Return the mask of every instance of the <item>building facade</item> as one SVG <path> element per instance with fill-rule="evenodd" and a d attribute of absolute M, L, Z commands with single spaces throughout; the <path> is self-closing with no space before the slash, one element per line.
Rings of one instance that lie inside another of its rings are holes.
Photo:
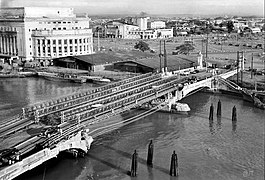
<path fill-rule="evenodd" d="M 166 28 L 166 25 L 164 21 L 152 21 L 154 22 L 150 22 L 150 28 L 153 29 L 157 29 Z"/>
<path fill-rule="evenodd" d="M 89 23 L 90 19 L 87 17 L 77 17 L 73 12 L 73 8 L 59 8 L 27 7 L 21 7 L 17 8 L 6 8 L 0 9 L 0 54 L 14 56 L 18 56 L 23 61 L 28 61 L 37 60 L 42 61 L 65 56 L 90 54 L 93 53 L 93 46 L 92 31 L 89 27 Z"/>

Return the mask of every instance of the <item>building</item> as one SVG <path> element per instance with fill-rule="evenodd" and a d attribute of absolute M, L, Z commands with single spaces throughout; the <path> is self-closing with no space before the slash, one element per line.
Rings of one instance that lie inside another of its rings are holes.
<path fill-rule="evenodd" d="M 152 58 L 147 58 L 136 60 L 121 61 L 119 62 L 114 63 L 114 68 L 118 70 L 123 71 L 138 73 L 159 72 L 161 66 L 162 69 L 164 65 L 164 60 L 163 58 L 160 65 L 160 58 L 158 57 L 154 57 Z M 174 72 L 183 69 L 187 69 L 191 68 L 195 69 L 200 68 L 201 62 L 202 60 L 201 55 L 197 56 L 193 56 L 179 55 L 175 56 L 169 55 L 167 57 L 167 68 L 169 72 Z"/>
<path fill-rule="evenodd" d="M 147 28 L 147 23 L 149 18 L 145 17 L 137 17 L 136 19 L 135 17 L 136 23 L 133 24 L 137 24 L 141 31 L 142 30 L 146 30 Z"/>
<path fill-rule="evenodd" d="M 156 36 L 163 38 L 172 38 L 173 36 L 173 28 L 169 29 L 157 29 L 157 33 L 158 35 Z"/>
<path fill-rule="evenodd" d="M 17 8 L 2 8 L 0 11 L 0 54 L 3 54 L 11 56 L 18 56 L 23 61 L 29 61 L 38 60 L 42 63 L 54 58 L 75 55 L 84 55 L 93 53 L 93 46 L 92 31 L 89 27 L 89 23 L 90 19 L 86 16 L 82 17 L 77 17 L 73 12 L 73 8 L 67 8 L 23 7 L 19 7 Z"/>
<path fill-rule="evenodd" d="M 166 25 L 164 21 L 152 21 L 154 22 L 150 22 L 150 27 L 148 28 L 155 29 L 159 29 L 167 27 L 166 26 Z"/>

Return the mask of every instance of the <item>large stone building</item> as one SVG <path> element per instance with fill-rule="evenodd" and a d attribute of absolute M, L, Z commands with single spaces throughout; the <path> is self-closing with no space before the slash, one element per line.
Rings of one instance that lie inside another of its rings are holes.
<path fill-rule="evenodd" d="M 77 17 L 74 13 L 72 8 L 59 8 L 29 7 L 20 7 L 16 8 L 4 8 L 0 9 L 0 55 L 2 54 L 12 56 L 18 56 L 22 61 L 26 61 L 38 60 L 42 61 L 65 56 L 91 54 L 93 51 L 93 46 L 92 31 L 89 27 L 89 23 L 90 19 L 86 16 L 82 17 Z"/>

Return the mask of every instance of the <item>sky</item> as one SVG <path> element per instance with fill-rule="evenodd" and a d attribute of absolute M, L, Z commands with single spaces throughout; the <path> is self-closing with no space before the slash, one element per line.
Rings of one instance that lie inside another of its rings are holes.
<path fill-rule="evenodd" d="M 47 7 L 51 6 L 62 7 L 71 7 L 75 8 L 79 12 L 85 12 L 89 14 L 138 14 L 141 12 L 145 12 L 149 14 L 191 14 L 214 15 L 222 15 L 226 14 L 231 15 L 255 15 L 264 16 L 264 0 L 144 0 L 79 0 L 0 0 L 1 7 L 5 7 L 34 6 L 43 6 Z"/>

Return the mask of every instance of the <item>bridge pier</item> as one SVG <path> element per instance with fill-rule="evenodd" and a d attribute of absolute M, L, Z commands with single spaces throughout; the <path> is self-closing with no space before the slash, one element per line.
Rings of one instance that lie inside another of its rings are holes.
<path fill-rule="evenodd" d="M 77 151 L 84 153 L 83 155 L 88 152 L 93 141 L 92 137 L 88 135 L 86 131 L 80 131 L 74 136 L 67 140 L 59 142 L 54 148 L 50 149 L 51 148 L 46 148 L 41 150 L 36 153 L 29 156 L 15 163 L 0 170 L 0 180 L 10 180 L 15 178 L 27 171 L 28 171 L 53 158 L 57 157 L 58 154 L 63 151 L 68 151 L 79 152 Z"/>

